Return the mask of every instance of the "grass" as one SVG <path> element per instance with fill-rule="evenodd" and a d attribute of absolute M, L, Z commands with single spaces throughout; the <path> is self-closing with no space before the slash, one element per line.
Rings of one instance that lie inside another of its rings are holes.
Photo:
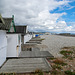
<path fill-rule="evenodd" d="M 51 75 L 57 75 L 59 72 L 57 70 L 53 70 L 51 73 Z"/>
<path fill-rule="evenodd" d="M 63 68 L 59 65 L 53 65 L 52 67 L 53 69 L 57 69 L 61 70 Z"/>
<path fill-rule="evenodd" d="M 64 47 L 61 49 L 70 49 L 72 47 Z"/>
<path fill-rule="evenodd" d="M 67 51 L 63 50 L 59 52 L 64 55 L 68 54 L 72 54 L 74 52 L 70 51 L 65 50 Z"/>
<path fill-rule="evenodd" d="M 52 60 L 57 59 L 53 57 L 48 59 Z"/>
<path fill-rule="evenodd" d="M 56 64 L 64 66 L 68 64 L 66 63 L 64 63 L 64 61 L 60 59 L 55 59 L 53 62 Z"/>
<path fill-rule="evenodd" d="M 65 71 L 65 74 L 68 75 L 75 75 L 75 72 L 70 72 L 72 71 L 69 70 Z"/>
<path fill-rule="evenodd" d="M 17 75 L 14 73 L 0 73 L 0 75 Z"/>
<path fill-rule="evenodd" d="M 71 50 L 75 50 L 75 46 L 70 46 L 72 47 L 64 47 L 61 49 L 66 49 L 66 50 L 70 49 Z"/>
<path fill-rule="evenodd" d="M 60 50 L 60 54 L 64 55 L 64 58 L 69 58 L 67 59 L 73 60 L 72 53 L 73 55 L 73 51 L 62 50 L 61 52 Z"/>
<path fill-rule="evenodd" d="M 47 58 L 48 62 L 50 60 L 54 61 L 52 60 L 57 59 L 53 57 L 49 58 L 51 57 Z"/>
<path fill-rule="evenodd" d="M 55 70 L 51 71 L 51 74 L 49 75 L 64 75 L 64 72 L 59 71 Z"/>
<path fill-rule="evenodd" d="M 46 39 L 39 39 L 41 41 Z"/>
<path fill-rule="evenodd" d="M 44 75 L 42 70 L 38 69 L 36 69 L 34 73 L 36 75 Z"/>
<path fill-rule="evenodd" d="M 74 64 L 72 63 L 72 61 L 70 61 L 70 60 L 74 60 L 75 57 L 74 53 L 75 54 L 75 47 L 64 47 L 62 48 L 62 51 L 60 51 L 60 54 L 62 54 L 64 56 L 64 58 L 66 58 L 66 60 L 65 59 L 63 59 L 63 57 L 57 58 L 55 59 L 55 58 L 53 58 L 51 59 L 49 58 L 49 60 L 51 61 L 50 63 L 51 63 L 51 66 L 52 66 L 53 70 L 51 71 L 51 75 L 75 75 Z M 68 66 L 72 64 L 72 67 Z M 70 71 L 69 69 L 72 69 L 73 71 Z M 68 62 L 71 62 L 71 63 L 68 63 Z M 71 59 L 69 60 L 69 59 Z M 65 62 L 66 62 L 66 63 Z"/>

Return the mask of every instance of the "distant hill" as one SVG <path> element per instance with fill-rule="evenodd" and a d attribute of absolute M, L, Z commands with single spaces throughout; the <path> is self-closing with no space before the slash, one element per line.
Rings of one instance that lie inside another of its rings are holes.
<path fill-rule="evenodd" d="M 75 34 L 67 33 L 61 33 L 59 34 L 56 35 L 68 36 L 71 36 L 75 37 Z"/>

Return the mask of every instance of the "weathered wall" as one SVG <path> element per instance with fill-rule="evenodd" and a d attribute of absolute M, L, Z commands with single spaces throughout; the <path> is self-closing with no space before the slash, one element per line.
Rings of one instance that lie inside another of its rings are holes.
<path fill-rule="evenodd" d="M 7 45 L 7 40 L 6 35 L 6 31 L 2 30 L 0 30 L 0 66 L 5 62 L 6 58 Z"/>
<path fill-rule="evenodd" d="M 19 54 L 21 50 L 21 35 L 19 34 L 7 34 L 7 45 L 8 43 L 7 48 L 7 57 L 18 57 Z"/>
<path fill-rule="evenodd" d="M 24 37 L 24 44 L 29 41 L 32 37 L 32 35 L 28 34 L 27 33 Z"/>

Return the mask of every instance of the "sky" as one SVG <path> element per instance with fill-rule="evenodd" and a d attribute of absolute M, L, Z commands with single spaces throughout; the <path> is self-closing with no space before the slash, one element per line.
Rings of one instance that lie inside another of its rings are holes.
<path fill-rule="evenodd" d="M 75 0 L 0 0 L 0 12 L 3 17 L 12 17 L 13 14 L 15 19 L 15 24 L 18 25 L 28 25 L 28 29 L 29 31 L 42 32 L 49 32 L 64 33 L 75 33 Z"/>

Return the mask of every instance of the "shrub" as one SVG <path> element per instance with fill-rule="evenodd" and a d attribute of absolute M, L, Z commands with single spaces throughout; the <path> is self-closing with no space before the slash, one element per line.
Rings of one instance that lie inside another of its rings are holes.
<path fill-rule="evenodd" d="M 64 47 L 61 49 L 70 49 L 72 47 Z"/>
<path fill-rule="evenodd" d="M 59 70 L 63 68 L 59 65 L 53 65 L 52 68 L 55 69 L 59 69 Z"/>
<path fill-rule="evenodd" d="M 75 72 L 70 72 L 72 71 L 69 70 L 65 71 L 65 74 L 70 75 L 75 75 Z"/>
<path fill-rule="evenodd" d="M 56 70 L 52 70 L 54 71 L 51 71 L 51 75 L 58 75 L 60 73 Z"/>
<path fill-rule="evenodd" d="M 64 55 L 66 58 L 71 57 L 71 56 L 73 52 L 71 51 L 67 51 L 64 50 L 60 51 L 60 54 Z"/>
<path fill-rule="evenodd" d="M 61 53 L 60 54 L 64 55 L 63 56 L 63 58 L 67 58 L 71 60 L 73 60 L 73 59 L 75 56 L 74 57 L 75 51 L 75 46 L 71 46 L 73 47 L 66 47 L 60 48 L 63 50 L 59 52 Z"/>
<path fill-rule="evenodd" d="M 57 59 L 53 57 L 51 58 L 49 59 L 52 60 Z"/>
<path fill-rule="evenodd" d="M 67 65 L 67 63 L 64 63 L 64 61 L 60 59 L 55 59 L 53 62 L 56 64 L 64 66 L 65 65 Z"/>
<path fill-rule="evenodd" d="M 0 73 L 0 75 L 17 75 L 14 73 Z"/>
<path fill-rule="evenodd" d="M 46 40 L 44 39 L 39 39 L 39 41 Z"/>
<path fill-rule="evenodd" d="M 35 72 L 35 74 L 42 75 L 43 75 L 43 71 L 39 69 L 36 69 Z"/>
<path fill-rule="evenodd" d="M 59 52 L 64 55 L 67 54 L 72 54 L 74 52 L 70 51 L 67 51 L 63 50 Z"/>

